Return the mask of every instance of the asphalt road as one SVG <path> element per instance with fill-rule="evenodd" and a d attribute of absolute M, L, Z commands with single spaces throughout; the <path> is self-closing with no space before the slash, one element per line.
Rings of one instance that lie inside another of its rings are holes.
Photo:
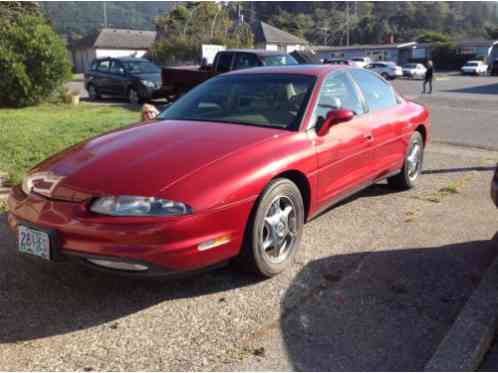
<path fill-rule="evenodd" d="M 17 255 L 15 240 L 7 229 L 5 215 L 0 215 L 0 370 L 352 370 L 422 370 L 497 252 L 495 240 L 497 211 L 488 198 L 489 183 L 498 153 L 465 147 L 449 146 L 435 142 L 428 148 L 424 174 L 415 190 L 399 193 L 379 184 L 344 202 L 306 225 L 301 252 L 291 269 L 276 278 L 264 281 L 237 272 L 230 267 L 183 280 L 158 282 L 129 280 L 105 276 L 70 264 L 50 264 Z M 484 113 L 466 112 L 484 107 L 493 112 L 493 94 L 445 92 L 495 81 L 491 78 L 453 78 L 436 83 L 433 97 L 417 98 L 420 82 L 400 81 L 394 82 L 404 93 L 431 106 L 435 140 L 450 142 L 460 140 L 482 146 L 497 142 L 493 123 L 483 124 Z"/>
<path fill-rule="evenodd" d="M 432 140 L 453 144 L 461 144 L 498 150 L 498 107 L 497 103 L 498 97 L 498 77 L 449 76 L 443 80 L 434 81 L 434 90 L 432 95 L 421 95 L 422 81 L 417 81 L 400 79 L 393 82 L 394 86 L 405 96 L 427 106 L 431 113 L 431 120 L 433 124 L 432 135 Z"/>

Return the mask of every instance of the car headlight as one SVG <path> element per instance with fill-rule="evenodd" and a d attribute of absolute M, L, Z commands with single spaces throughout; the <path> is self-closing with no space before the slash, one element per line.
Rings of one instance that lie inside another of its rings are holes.
<path fill-rule="evenodd" d="M 31 193 L 33 186 L 32 180 L 30 177 L 26 176 L 25 176 L 22 181 L 22 190 L 24 194 L 28 195 Z"/>
<path fill-rule="evenodd" d="M 117 216 L 177 216 L 191 214 L 192 212 L 191 208 L 187 205 L 183 203 L 152 197 L 128 196 L 110 196 L 98 198 L 91 206 L 90 209 L 91 211 L 99 214 Z"/>
<path fill-rule="evenodd" d="M 146 80 L 141 80 L 141 83 L 145 86 L 151 88 L 155 88 L 156 84 L 154 82 Z"/>

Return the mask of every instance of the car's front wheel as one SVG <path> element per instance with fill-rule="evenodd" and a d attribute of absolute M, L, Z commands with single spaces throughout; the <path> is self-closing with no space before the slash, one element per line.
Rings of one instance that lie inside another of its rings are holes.
<path fill-rule="evenodd" d="M 304 223 L 304 206 L 302 196 L 297 186 L 289 180 L 284 178 L 280 178 L 272 181 L 265 189 L 252 213 L 246 229 L 244 244 L 241 253 L 237 259 L 237 264 L 243 268 L 267 277 L 275 276 L 287 268 L 292 262 L 300 245 Z"/>
<path fill-rule="evenodd" d="M 94 85 L 95 84 L 89 84 L 88 87 L 88 92 L 89 98 L 91 101 L 95 101 L 99 99 L 100 99 L 100 95 L 97 89 Z"/>
<path fill-rule="evenodd" d="M 397 189 L 405 190 L 413 188 L 422 170 L 424 155 L 424 145 L 423 138 L 420 132 L 416 131 L 411 137 L 407 154 L 406 154 L 403 167 L 400 173 L 388 179 L 389 185 Z"/>
<path fill-rule="evenodd" d="M 136 89 L 132 88 L 129 88 L 128 93 L 128 100 L 130 104 L 137 105 L 140 103 L 141 99 L 139 94 Z"/>

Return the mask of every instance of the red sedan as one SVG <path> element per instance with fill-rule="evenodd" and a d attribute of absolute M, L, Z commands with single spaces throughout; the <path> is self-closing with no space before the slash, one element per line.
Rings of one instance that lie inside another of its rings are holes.
<path fill-rule="evenodd" d="M 366 70 L 336 65 L 265 67 L 238 71 L 216 77 L 195 88 L 161 113 L 159 120 L 114 131 L 72 147 L 34 167 L 25 178 L 22 185 L 14 188 L 9 199 L 9 224 L 18 236 L 18 250 L 47 260 L 62 261 L 72 258 L 97 268 L 144 275 L 155 275 L 194 271 L 234 259 L 243 267 L 267 276 L 277 275 L 289 265 L 300 245 L 304 223 L 331 205 L 379 180 L 387 179 L 394 188 L 406 189 L 414 186 L 420 174 L 430 126 L 426 108 L 400 97 L 388 82 Z"/>

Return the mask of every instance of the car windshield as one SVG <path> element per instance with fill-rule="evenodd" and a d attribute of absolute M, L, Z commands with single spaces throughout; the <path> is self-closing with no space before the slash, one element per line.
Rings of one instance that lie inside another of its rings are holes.
<path fill-rule="evenodd" d="M 362 58 L 353 58 L 352 60 L 356 62 L 363 62 L 366 61 Z"/>
<path fill-rule="evenodd" d="M 122 61 L 123 64 L 128 72 L 133 74 L 154 73 L 160 73 L 160 68 L 154 64 L 150 62 L 146 61 Z"/>
<path fill-rule="evenodd" d="M 289 65 L 297 65 L 298 63 L 292 56 L 286 55 L 270 55 L 268 56 L 262 56 L 261 59 L 262 59 L 263 65 L 268 66 Z"/>
<path fill-rule="evenodd" d="M 160 114 L 159 118 L 165 120 L 185 120 L 232 123 L 294 130 L 298 129 L 302 117 L 306 108 L 315 80 L 313 76 L 280 74 L 276 75 L 264 74 L 255 74 L 241 75 L 237 74 L 214 78 L 198 86 L 180 99 Z"/>
<path fill-rule="evenodd" d="M 467 65 L 465 66 L 478 66 L 478 62 L 469 62 L 465 64 Z"/>
<path fill-rule="evenodd" d="M 407 64 L 403 67 L 410 69 L 418 68 L 417 67 L 417 65 L 415 64 Z"/>

